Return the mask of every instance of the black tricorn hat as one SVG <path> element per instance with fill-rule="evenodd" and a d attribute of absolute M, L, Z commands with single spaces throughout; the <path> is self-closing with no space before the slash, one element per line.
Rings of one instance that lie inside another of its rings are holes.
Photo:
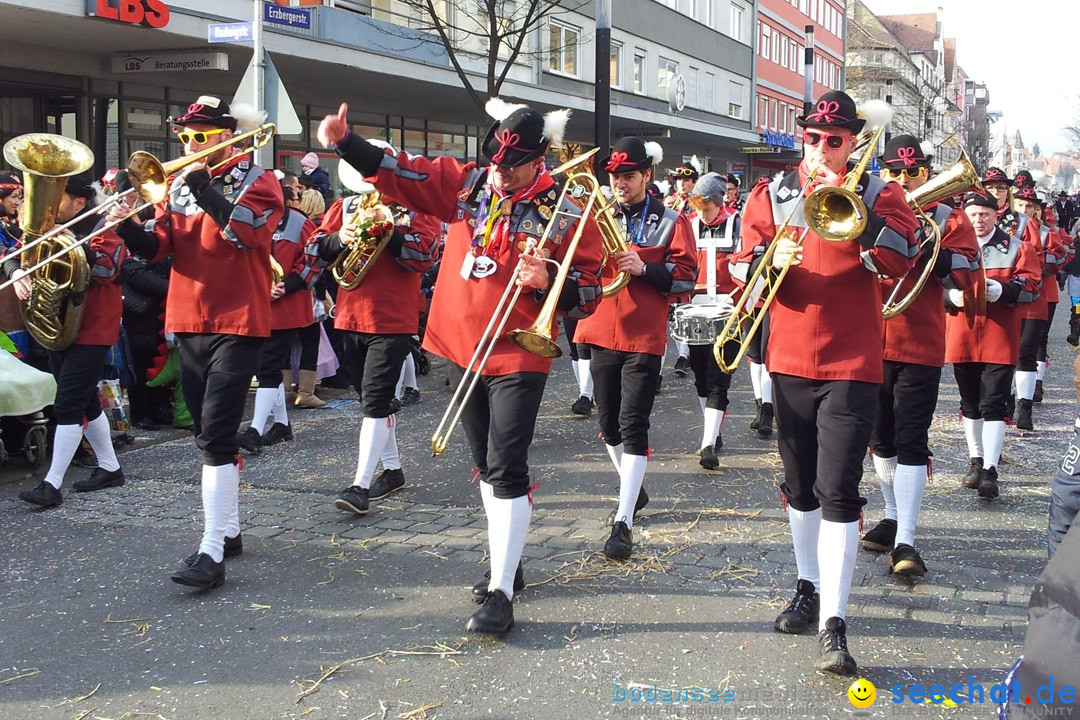
<path fill-rule="evenodd" d="M 991 196 L 979 194 L 981 193 L 972 192 L 964 197 L 963 207 L 976 206 L 986 207 L 997 211 L 999 206 L 995 198 Z"/>
<path fill-rule="evenodd" d="M 929 167 L 933 156 L 928 152 L 931 148 L 912 135 L 908 134 L 901 134 L 892 137 L 886 145 L 883 155 L 879 159 L 884 166 L 890 169 Z"/>
<path fill-rule="evenodd" d="M 663 151 L 660 145 L 654 142 L 645 142 L 636 137 L 625 137 L 618 140 L 608 155 L 599 162 L 606 172 L 614 174 L 648 170 L 663 160 Z"/>
<path fill-rule="evenodd" d="M 865 123 L 863 119 L 858 117 L 857 107 L 853 99 L 842 91 L 830 91 L 820 97 L 810 112 L 797 118 L 798 125 L 802 127 L 831 127 L 846 128 L 855 133 L 861 131 Z"/>
<path fill-rule="evenodd" d="M 178 117 L 170 119 L 174 125 L 200 124 L 209 125 L 215 127 L 236 130 L 237 126 L 237 118 L 230 114 L 230 105 L 222 99 L 215 96 L 204 95 L 200 97 L 194 102 L 189 105 L 186 112 Z"/>
<path fill-rule="evenodd" d="M 544 155 L 552 144 L 561 145 L 566 124 L 570 115 L 570 110 L 556 110 L 543 115 L 528 106 L 510 104 L 498 98 L 492 98 L 485 104 L 485 111 L 496 120 L 490 127 L 482 145 L 483 154 L 494 164 L 512 167 L 520 166 Z"/>
<path fill-rule="evenodd" d="M 991 167 L 986 170 L 985 176 L 981 180 L 982 184 L 993 183 L 1002 183 L 1007 185 L 1011 185 L 1011 180 L 1004 171 L 996 167 Z"/>

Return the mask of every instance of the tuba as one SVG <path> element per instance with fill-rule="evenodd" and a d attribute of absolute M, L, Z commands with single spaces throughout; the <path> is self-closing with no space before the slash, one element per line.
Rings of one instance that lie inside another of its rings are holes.
<path fill-rule="evenodd" d="M 83 251 L 71 252 L 81 244 L 68 232 L 56 233 L 44 241 L 38 239 L 53 228 L 68 178 L 89 169 L 94 164 L 94 154 L 84 144 L 60 135 L 32 133 L 13 138 L 4 145 L 3 153 L 6 163 L 24 172 L 25 196 L 19 215 L 20 225 L 24 232 L 23 245 L 31 247 L 20 255 L 20 266 L 30 272 L 31 288 L 29 300 L 20 301 L 20 315 L 29 333 L 47 350 L 64 350 L 74 342 L 81 324 L 86 290 L 90 282 L 91 269 Z"/>
<path fill-rule="evenodd" d="M 957 162 L 931 180 L 908 194 L 906 199 L 920 221 L 923 239 L 920 245 L 920 252 L 932 248 L 921 272 L 904 296 L 898 295 L 912 271 L 897 280 L 888 298 L 884 301 L 882 310 L 884 319 L 890 319 L 904 312 L 915 300 L 932 273 L 941 245 L 941 230 L 923 208 L 944 199 L 973 190 L 985 195 L 979 176 L 966 153 L 962 150 Z M 972 311 L 977 303 L 971 302 Z"/>

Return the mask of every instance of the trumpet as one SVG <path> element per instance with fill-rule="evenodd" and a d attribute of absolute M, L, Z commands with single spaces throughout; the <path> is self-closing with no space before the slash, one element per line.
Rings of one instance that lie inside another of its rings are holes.
<path fill-rule="evenodd" d="M 355 232 L 355 239 L 334 261 L 329 268 L 332 276 L 342 289 L 351 290 L 357 287 L 386 247 L 393 236 L 395 225 L 392 211 L 381 202 L 381 194 L 374 191 L 366 194 L 350 220 L 350 226 Z"/>
<path fill-rule="evenodd" d="M 112 196 L 107 200 L 95 207 L 85 211 L 68 222 L 54 228 L 6 257 L 10 258 L 40 247 L 38 243 L 47 242 L 90 216 L 97 214 L 106 214 L 132 194 L 138 194 L 144 201 L 122 217 L 108 222 L 89 234 L 38 261 L 26 270 L 32 272 L 65 255 L 116 227 L 150 206 L 164 201 L 168 194 L 173 175 L 188 166 L 200 161 L 225 147 L 252 140 L 252 144 L 239 154 L 247 154 L 268 144 L 274 135 L 275 127 L 274 123 L 268 123 L 240 135 L 235 136 L 228 141 L 185 157 L 163 163 L 149 153 L 137 150 L 129 158 L 127 169 L 132 185 L 130 189 Z M 237 155 L 233 155 L 207 169 L 211 174 L 235 159 Z M 10 280 L 0 285 L 0 291 L 15 281 Z"/>
<path fill-rule="evenodd" d="M 539 241 L 530 241 L 516 265 L 453 395 L 431 439 L 433 457 L 446 451 L 450 437 L 482 375 L 483 370 L 498 341 L 503 338 L 503 331 L 523 290 L 515 281 L 525 262 L 525 255 L 538 256 L 559 267 L 555 279 L 537 318 L 529 328 L 511 330 L 507 336 L 528 352 L 548 358 L 558 357 L 563 353 L 552 337 L 556 306 L 582 235 L 587 218 L 596 216 L 602 212 L 600 184 L 587 163 L 600 148 L 596 148 L 557 167 L 551 174 L 568 173 L 550 218 Z M 560 263 L 546 257 L 548 244 L 558 221 L 573 218 L 577 225 Z M 583 208 L 570 201 L 571 197 L 584 202 Z"/>

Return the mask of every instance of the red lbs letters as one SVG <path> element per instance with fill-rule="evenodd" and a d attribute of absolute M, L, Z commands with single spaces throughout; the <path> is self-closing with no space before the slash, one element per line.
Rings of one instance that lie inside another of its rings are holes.
<path fill-rule="evenodd" d="M 162 0 L 97 0 L 96 10 L 95 14 L 99 17 L 131 24 L 141 24 L 148 27 L 157 28 L 163 28 L 168 24 L 170 17 L 169 9 Z"/>

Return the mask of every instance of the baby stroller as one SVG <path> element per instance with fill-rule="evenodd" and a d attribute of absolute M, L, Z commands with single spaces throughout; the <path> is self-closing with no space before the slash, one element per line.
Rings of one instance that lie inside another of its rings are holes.
<path fill-rule="evenodd" d="M 35 369 L 21 361 L 6 349 L 0 348 L 0 464 L 5 463 L 12 454 L 23 454 L 30 468 L 37 470 L 42 467 L 48 454 L 47 421 L 42 410 L 55 402 L 56 384 L 53 376 Z"/>

